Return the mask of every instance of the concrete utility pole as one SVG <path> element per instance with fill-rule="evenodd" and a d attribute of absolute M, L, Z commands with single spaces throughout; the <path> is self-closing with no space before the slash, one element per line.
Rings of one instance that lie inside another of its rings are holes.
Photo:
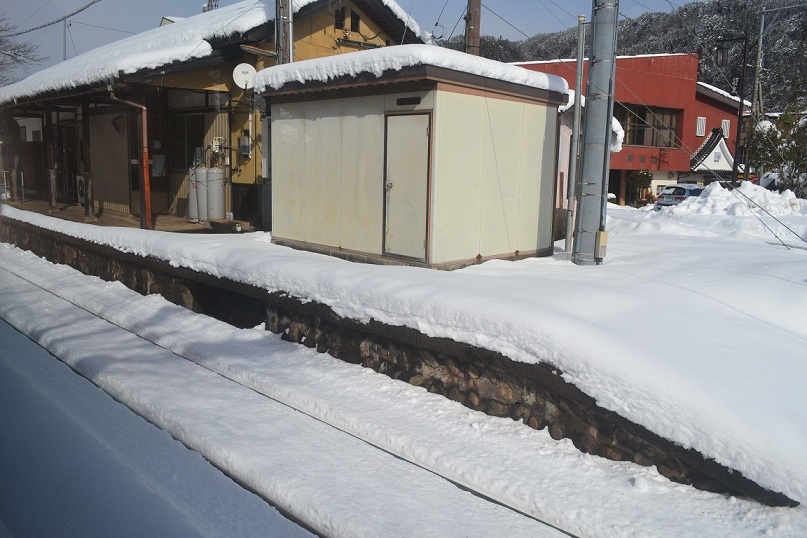
<path fill-rule="evenodd" d="M 479 56 L 480 50 L 480 37 L 481 15 L 481 0 L 468 0 L 467 11 L 465 18 L 466 23 L 465 34 L 465 53 Z"/>
<path fill-rule="evenodd" d="M 292 11 L 289 0 L 276 0 L 275 32 L 277 59 L 277 64 L 284 64 L 293 62 L 293 45 L 292 22 Z"/>
<path fill-rule="evenodd" d="M 593 0 L 589 71 L 586 95 L 586 109 L 583 132 L 583 148 L 581 154 L 581 176 L 577 185 L 578 210 L 576 215 L 572 261 L 579 265 L 600 265 L 604 257 L 607 240 L 605 225 L 610 157 L 611 122 L 613 115 L 613 95 L 615 72 L 615 57 L 619 0 L 609 3 Z"/>

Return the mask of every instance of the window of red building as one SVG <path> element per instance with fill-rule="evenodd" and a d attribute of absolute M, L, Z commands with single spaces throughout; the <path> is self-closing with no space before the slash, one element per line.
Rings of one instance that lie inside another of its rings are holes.
<path fill-rule="evenodd" d="M 678 130 L 683 110 L 676 109 L 630 104 L 614 103 L 614 115 L 623 126 L 625 133 L 625 145 L 661 147 L 675 147 L 680 146 L 680 134 Z"/>

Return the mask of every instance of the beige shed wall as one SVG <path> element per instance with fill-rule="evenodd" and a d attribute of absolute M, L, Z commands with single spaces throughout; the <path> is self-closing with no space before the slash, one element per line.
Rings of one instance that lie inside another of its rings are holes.
<path fill-rule="evenodd" d="M 543 105 L 492 98 L 485 96 L 439 91 L 436 100 L 435 126 L 433 144 L 434 152 L 430 263 L 441 263 L 488 256 L 530 252 L 551 247 L 552 193 L 554 188 L 556 111 Z"/>
<path fill-rule="evenodd" d="M 383 182 L 384 96 L 374 96 L 292 104 L 272 105 L 273 216 L 273 233 L 276 237 L 365 252 L 381 254 L 382 245 L 383 205 Z"/>

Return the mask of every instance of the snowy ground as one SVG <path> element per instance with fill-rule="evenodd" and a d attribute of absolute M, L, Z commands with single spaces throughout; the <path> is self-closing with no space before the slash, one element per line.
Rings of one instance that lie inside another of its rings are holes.
<path fill-rule="evenodd" d="M 488 263 L 452 273 L 406 268 L 363 266 L 270 245 L 268 234 L 193 237 L 71 224 L 2 207 L 3 214 L 132 251 L 152 254 L 176 264 L 324 302 L 343 315 L 400 324 L 500 351 L 517 360 L 550 362 L 563 369 L 568 380 L 594 396 L 600 404 L 686 446 L 691 446 L 758 481 L 803 503 L 807 500 L 807 450 L 804 346 L 807 335 L 807 249 L 785 248 L 733 194 L 714 186 L 701 198 L 661 212 L 609 208 L 609 252 L 604 267 L 577 267 L 566 261 L 563 253 L 550 258 Z M 775 509 L 671 484 L 653 470 L 584 456 L 569 445 L 513 422 L 480 415 L 417 389 L 291 345 L 258 331 L 239 331 L 171 307 L 157 297 L 140 298 L 118 289 L 126 298 L 104 298 L 111 312 L 138 311 L 145 321 L 123 320 L 171 349 L 189 354 L 246 382 L 340 423 L 340 427 L 390 447 L 460 483 L 474 484 L 491 495 L 574 533 L 589 536 L 800 536 L 807 527 L 806 508 Z M 807 237 L 806 203 L 744 185 L 743 190 L 796 232 L 793 236 L 767 215 L 762 218 L 788 245 L 806 246 L 796 235 Z M 20 263 L 17 250 L 2 246 L 0 261 Z M 8 320 L 8 294 L 4 291 L 0 316 Z M 271 350 L 259 362 L 250 346 Z M 89 303 L 112 285 L 97 284 Z M 24 274 L 36 276 L 39 271 L 25 262 Z M 71 284 L 59 284 L 70 295 Z"/>

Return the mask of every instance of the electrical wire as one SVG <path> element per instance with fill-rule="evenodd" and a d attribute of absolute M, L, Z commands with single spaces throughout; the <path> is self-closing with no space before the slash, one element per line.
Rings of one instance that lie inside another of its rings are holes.
<path fill-rule="evenodd" d="M 32 18 L 43 9 L 53 1 L 54 0 L 48 0 L 33 13 L 20 23 L 21 25 L 26 23 L 26 22 Z"/>
<path fill-rule="evenodd" d="M 87 26 L 100 29 L 123 33 L 131 35 L 136 34 L 133 32 L 112 28 L 88 23 L 84 23 L 79 21 L 70 21 L 70 24 L 78 24 L 83 26 Z"/>
<path fill-rule="evenodd" d="M 87 4 L 71 13 L 53 21 L 22 31 L 10 34 L 7 34 L 3 37 L 13 37 L 25 34 L 39 29 L 48 27 L 54 25 L 67 19 L 87 9 L 93 5 L 101 1 L 102 0 L 92 0 Z"/>
<path fill-rule="evenodd" d="M 72 24 L 70 21 L 66 21 L 67 23 L 67 32 L 70 38 L 71 43 L 74 51 L 74 55 L 78 55 L 73 36 L 71 29 Z"/>
<path fill-rule="evenodd" d="M 467 11 L 467 5 L 466 5 L 457 21 L 454 26 L 451 33 L 447 39 L 446 41 L 448 41 L 452 38 L 457 27 L 462 19 L 464 18 Z"/>
<path fill-rule="evenodd" d="M 493 14 L 506 24 L 521 34 L 528 39 L 531 37 L 494 11 L 485 4 L 483 2 L 482 6 Z"/>
<path fill-rule="evenodd" d="M 436 39 L 441 39 L 445 34 L 446 28 L 440 24 L 440 20 L 450 0 L 446 0 L 441 10 L 433 27 L 432 32 L 432 36 Z M 439 27 L 444 31 L 440 37 L 435 37 L 435 29 Z"/>

